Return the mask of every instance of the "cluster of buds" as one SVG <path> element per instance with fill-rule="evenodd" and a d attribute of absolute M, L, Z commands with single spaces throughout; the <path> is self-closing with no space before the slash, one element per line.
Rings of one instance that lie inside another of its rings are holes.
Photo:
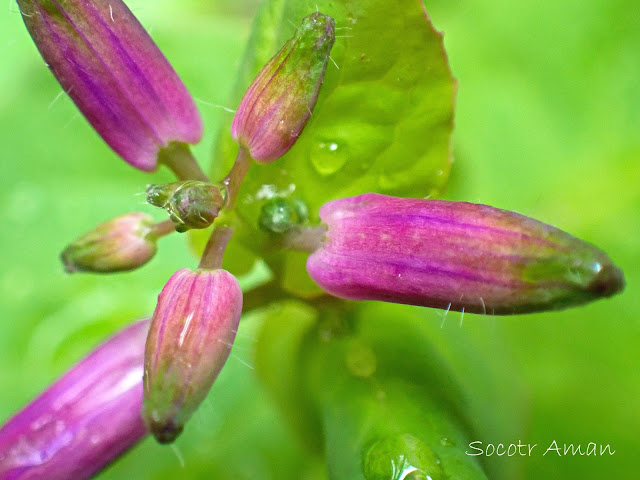
<path fill-rule="evenodd" d="M 147 203 L 166 209 L 170 219 L 156 224 L 147 214 L 133 213 L 105 222 L 67 247 L 62 256 L 67 271 L 115 272 L 138 268 L 155 255 L 157 238 L 177 230 L 214 228 L 197 270 L 180 269 L 163 288 L 150 324 L 138 323 L 104 344 L 0 430 L 0 474 L 5 478 L 88 478 L 149 431 L 161 443 L 173 442 L 208 393 L 230 354 L 242 311 L 242 292 L 235 276 L 220 267 L 232 230 L 219 221 L 221 210 L 231 209 L 252 159 L 261 164 L 277 160 L 292 147 L 303 130 L 316 103 L 335 36 L 334 19 L 318 12 L 305 17 L 291 39 L 263 68 L 245 94 L 232 122 L 231 135 L 239 144 L 238 157 L 221 190 L 209 182 L 190 154 L 186 144 L 198 142 L 202 134 L 201 119 L 184 85 L 136 19 L 120 0 L 18 0 L 27 28 L 54 75 L 91 124 L 113 150 L 134 167 L 152 172 L 160 161 L 170 167 L 182 182 L 147 187 Z M 602 251 L 555 228 L 515 213 L 470 203 L 396 198 L 371 193 L 327 203 L 320 211 L 321 225 L 309 226 L 305 205 L 277 197 L 265 202 L 256 225 L 286 239 L 281 244 L 310 251 L 306 267 L 311 278 L 330 295 L 351 300 L 375 300 L 489 314 L 513 314 L 564 308 L 615 294 L 625 286 L 622 273 Z"/>

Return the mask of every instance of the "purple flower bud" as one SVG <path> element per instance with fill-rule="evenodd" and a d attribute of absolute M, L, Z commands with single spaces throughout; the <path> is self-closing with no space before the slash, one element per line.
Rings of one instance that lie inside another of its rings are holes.
<path fill-rule="evenodd" d="M 324 244 L 308 258 L 307 270 L 316 283 L 332 295 L 352 300 L 376 300 L 479 313 L 500 314 L 513 314 L 564 308 L 619 293 L 624 287 L 623 275 L 606 254 L 593 246 L 553 227 L 518 214 L 483 205 L 460 202 L 398 198 L 375 194 L 366 194 L 326 203 L 320 211 L 321 218 L 328 226 Z"/>
<path fill-rule="evenodd" d="M 158 153 L 172 142 L 198 143 L 202 135 L 201 119 L 191 97 L 176 73 L 135 17 L 121 0 L 18 0 L 25 24 L 44 60 L 64 89 L 94 128 L 114 151 L 133 166 L 145 171 L 152 171 L 156 168 Z"/>
<path fill-rule="evenodd" d="M 0 430 L 0 478 L 8 480 L 31 479 L 64 480 L 80 480 L 89 478 L 135 444 L 147 433 L 140 412 L 142 399 L 143 353 L 149 322 L 141 321 L 123 330 L 100 346 L 68 372 L 41 395 L 4 425 Z"/>
<path fill-rule="evenodd" d="M 72 273 L 77 271 L 98 272 L 103 273 L 125 271 L 135 269 L 143 265 L 153 257 L 156 251 L 156 239 L 152 229 L 154 223 L 152 217 L 146 214 L 134 212 L 122 215 L 99 225 L 94 229 L 76 240 L 63 251 L 61 258 L 67 272 Z"/>
<path fill-rule="evenodd" d="M 143 414 L 149 429 L 160 443 L 172 443 L 181 432 L 185 424 L 206 396 L 227 359 L 236 334 L 242 309 L 242 293 L 236 278 L 225 270 L 197 270 L 181 269 L 172 276 L 159 296 L 146 345 L 144 381 L 144 403 Z"/>
<path fill-rule="evenodd" d="M 245 94 L 234 117 L 231 130 L 233 138 L 259 163 L 268 163 L 281 157 L 293 146 L 310 117 L 317 100 L 320 87 L 323 81 L 330 51 L 335 40 L 335 21 L 330 17 L 317 12 L 304 18 L 293 36 L 284 46 L 262 69 Z"/>

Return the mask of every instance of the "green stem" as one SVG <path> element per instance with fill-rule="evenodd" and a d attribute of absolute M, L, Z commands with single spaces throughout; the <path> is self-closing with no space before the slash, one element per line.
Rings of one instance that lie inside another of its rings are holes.
<path fill-rule="evenodd" d="M 314 226 L 302 226 L 296 227 L 284 234 L 283 243 L 283 247 L 287 249 L 305 252 L 312 253 L 319 249 L 323 244 L 327 231 L 326 225 L 316 225 Z"/>
<path fill-rule="evenodd" d="M 165 148 L 160 151 L 158 160 L 172 170 L 179 180 L 197 180 L 209 182 L 207 175 L 203 172 L 190 150 L 188 144 L 177 142 L 172 142 Z"/>
<path fill-rule="evenodd" d="M 236 203 L 240 187 L 252 163 L 252 161 L 247 151 L 242 147 L 240 147 L 234 164 L 228 175 L 224 178 L 223 183 L 226 189 L 227 196 L 226 199 L 226 209 L 233 209 Z"/>
<path fill-rule="evenodd" d="M 222 226 L 217 226 L 213 231 L 206 245 L 198 267 L 200 269 L 214 270 L 221 268 L 225 250 L 228 242 L 233 234 L 233 228 Z"/>
<path fill-rule="evenodd" d="M 168 220 L 152 225 L 148 234 L 150 236 L 155 239 L 160 238 L 167 235 L 175 232 L 175 226 L 172 221 Z"/>

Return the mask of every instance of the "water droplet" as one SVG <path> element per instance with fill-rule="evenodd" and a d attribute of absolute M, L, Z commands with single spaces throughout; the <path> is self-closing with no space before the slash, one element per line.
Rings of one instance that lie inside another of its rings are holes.
<path fill-rule="evenodd" d="M 345 147 L 334 141 L 320 141 L 313 147 L 310 153 L 310 159 L 315 170 L 321 175 L 326 176 L 334 174 L 343 168 L 347 160 L 347 155 L 345 151 Z"/>
<path fill-rule="evenodd" d="M 447 479 L 439 459 L 432 449 L 411 434 L 402 434 L 379 439 L 364 453 L 364 475 L 367 480 L 443 480 Z"/>
<path fill-rule="evenodd" d="M 352 375 L 363 378 L 367 378 L 371 376 L 375 373 L 377 367 L 377 363 L 375 354 L 369 346 L 358 340 L 354 340 L 347 348 L 346 361 L 347 368 Z"/>

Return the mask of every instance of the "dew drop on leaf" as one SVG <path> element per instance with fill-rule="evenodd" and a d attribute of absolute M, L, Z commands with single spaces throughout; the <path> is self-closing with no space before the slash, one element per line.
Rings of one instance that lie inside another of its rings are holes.
<path fill-rule="evenodd" d="M 347 156 L 346 147 L 334 141 L 328 140 L 322 140 L 314 144 L 310 152 L 310 160 L 316 172 L 323 176 L 328 176 L 336 173 L 343 168 L 347 161 Z"/>
<path fill-rule="evenodd" d="M 409 434 L 399 434 L 377 440 L 366 452 L 363 459 L 364 475 L 367 480 L 444 480 L 448 478 L 440 464 L 440 460 L 433 450 L 417 438 Z"/>

